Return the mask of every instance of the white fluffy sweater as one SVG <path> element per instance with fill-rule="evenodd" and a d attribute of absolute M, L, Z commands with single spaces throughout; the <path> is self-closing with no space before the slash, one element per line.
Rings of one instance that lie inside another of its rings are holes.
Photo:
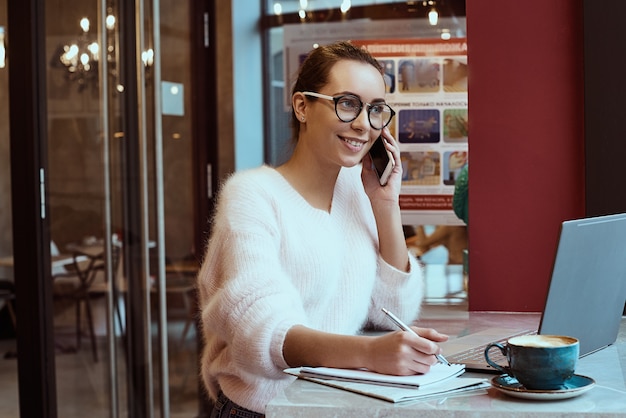
<path fill-rule="evenodd" d="M 381 311 L 381 307 L 387 307 L 408 323 L 418 316 L 423 293 L 423 273 L 415 259 L 411 257 L 410 274 L 400 271 L 387 264 L 379 255 L 375 220 L 360 178 L 361 166 L 341 170 L 336 185 L 330 213 L 311 207 L 274 168 L 264 167 L 240 172 L 230 177 L 220 192 L 217 211 L 209 244 L 198 280 L 205 347 L 202 357 L 202 377 L 211 397 L 215 399 L 220 387 L 226 396 L 241 406 L 262 413 L 270 400 L 295 379 L 282 372 L 288 366 L 283 357 L 283 344 L 286 333 L 293 326 L 299 324 L 315 329 L 338 334 L 357 334 L 368 323 L 382 327 L 393 328 Z"/>

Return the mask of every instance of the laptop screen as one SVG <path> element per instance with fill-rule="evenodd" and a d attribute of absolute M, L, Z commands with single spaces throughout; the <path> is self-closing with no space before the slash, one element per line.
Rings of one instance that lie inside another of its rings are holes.
<path fill-rule="evenodd" d="M 556 334 L 573 336 L 580 340 L 580 355 L 585 355 L 614 343 L 618 333 L 621 318 L 626 300 L 626 214 L 617 214 L 567 221 L 563 221 L 549 289 L 539 329 L 539 334 Z"/>

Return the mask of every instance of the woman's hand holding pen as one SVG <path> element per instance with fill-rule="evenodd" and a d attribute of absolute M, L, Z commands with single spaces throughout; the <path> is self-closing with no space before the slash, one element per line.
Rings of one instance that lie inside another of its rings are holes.
<path fill-rule="evenodd" d="M 410 375 L 427 373 L 432 365 L 438 362 L 436 355 L 441 353 L 441 349 L 436 343 L 448 341 L 448 336 L 430 328 L 422 328 L 412 327 L 418 336 L 400 330 L 376 337 L 371 341 L 369 357 L 372 363 L 368 368 L 379 373 L 398 375 Z"/>

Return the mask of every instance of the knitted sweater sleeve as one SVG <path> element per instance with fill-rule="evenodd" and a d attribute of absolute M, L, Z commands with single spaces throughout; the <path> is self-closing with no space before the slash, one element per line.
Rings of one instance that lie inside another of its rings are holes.
<path fill-rule="evenodd" d="M 360 169 L 353 169 L 348 170 L 344 169 L 344 174 L 354 177 L 349 181 L 351 185 L 347 199 L 354 208 L 358 208 L 359 215 L 353 215 L 362 217 L 361 221 L 364 227 L 372 228 L 370 233 L 374 238 L 375 250 L 377 254 L 376 271 L 376 282 L 372 292 L 367 322 L 369 326 L 381 329 L 395 329 L 394 325 L 390 323 L 389 318 L 382 312 L 382 308 L 389 309 L 406 323 L 411 323 L 418 319 L 424 292 L 424 272 L 421 263 L 407 250 L 409 261 L 409 272 L 399 270 L 387 263 L 382 257 L 379 252 L 375 218 L 371 209 L 371 204 L 365 192 L 361 190 Z"/>
<path fill-rule="evenodd" d="M 288 329 L 297 323 L 306 324 L 306 318 L 297 292 L 282 270 L 278 257 L 279 226 L 271 202 L 251 176 L 234 176 L 225 186 L 221 193 L 211 241 L 199 277 L 202 322 L 207 338 L 208 349 L 218 350 L 219 340 L 229 346 L 228 356 L 222 361 L 233 362 L 234 369 L 247 371 L 252 375 L 258 375 L 276 379 L 285 377 L 281 370 L 287 366 L 282 355 L 282 343 Z M 214 361 L 216 369 L 229 369 L 218 361 Z"/>
<path fill-rule="evenodd" d="M 410 272 L 400 271 L 387 263 L 379 255 L 378 266 L 378 279 L 376 287 L 373 293 L 371 307 L 369 315 L 369 322 L 372 327 L 383 329 L 396 329 L 383 312 L 382 308 L 388 309 L 406 323 L 410 324 L 417 320 L 420 312 L 424 292 L 423 267 L 412 254 L 409 254 Z"/>

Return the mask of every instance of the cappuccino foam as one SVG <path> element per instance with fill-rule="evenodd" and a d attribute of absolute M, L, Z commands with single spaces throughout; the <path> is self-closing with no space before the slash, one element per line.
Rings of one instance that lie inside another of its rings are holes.
<path fill-rule="evenodd" d="M 542 335 L 527 335 L 509 339 L 510 344 L 518 346 L 544 348 L 548 348 L 561 347 L 571 345 L 578 341 L 574 338 L 562 336 Z"/>

